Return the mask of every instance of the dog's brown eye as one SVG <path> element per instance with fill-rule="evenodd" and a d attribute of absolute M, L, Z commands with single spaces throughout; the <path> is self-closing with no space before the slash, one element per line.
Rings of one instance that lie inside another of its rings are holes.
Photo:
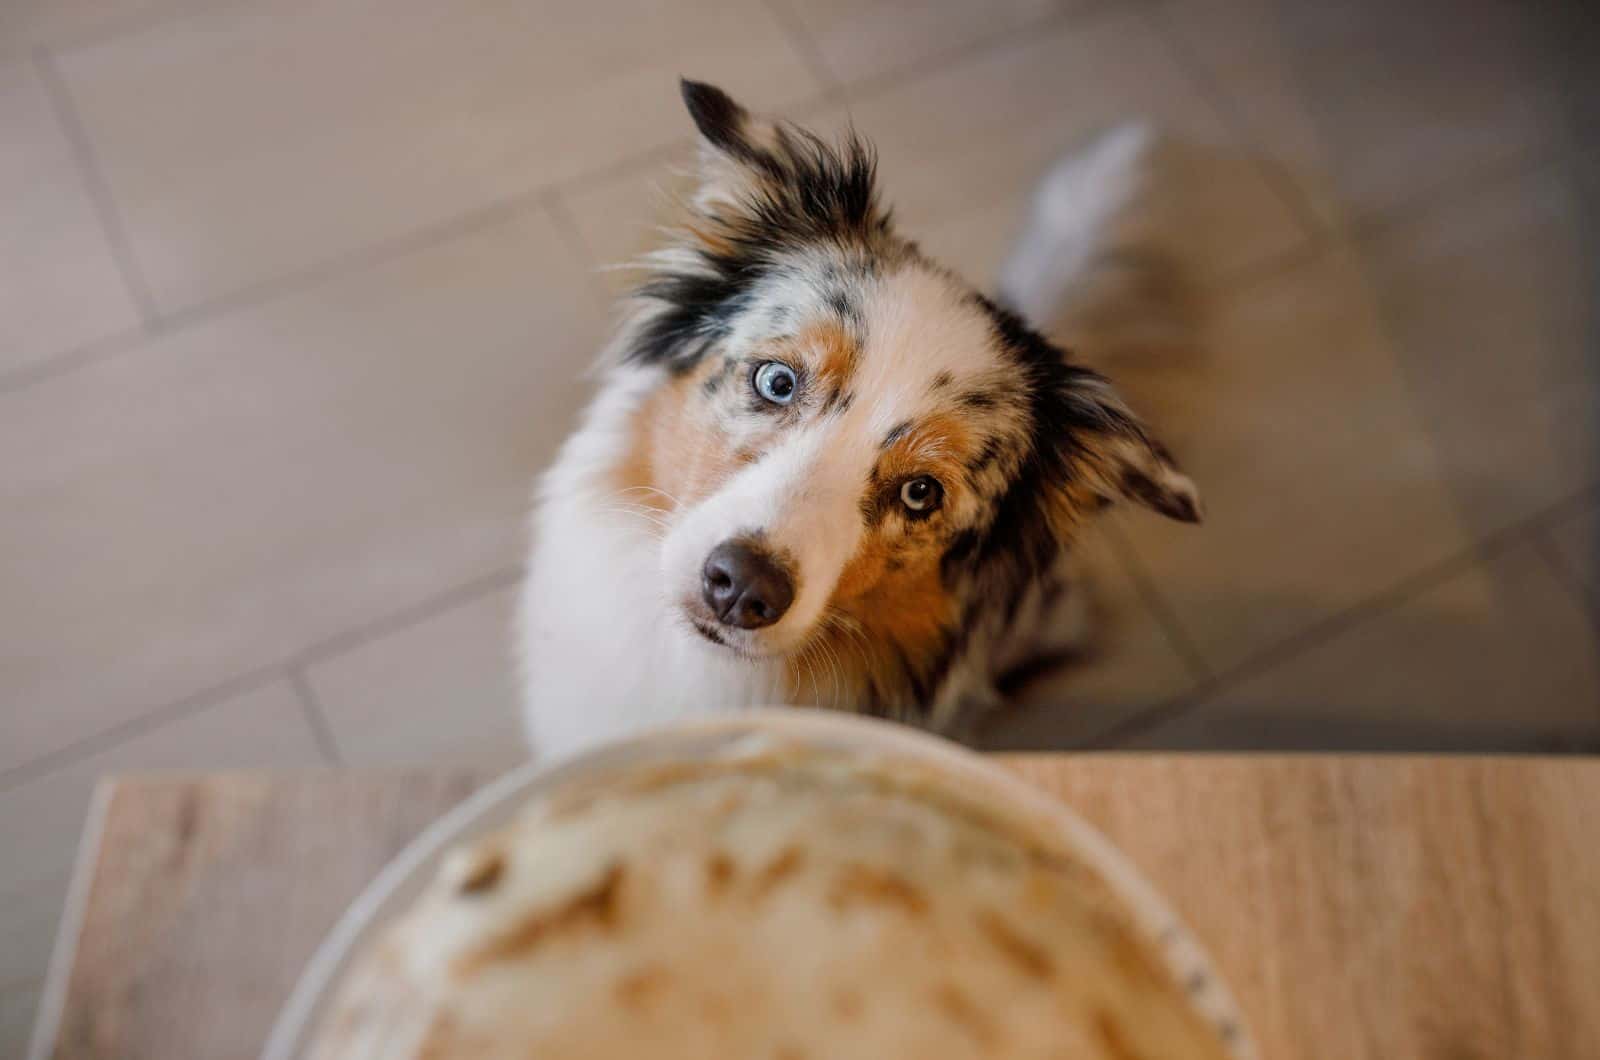
<path fill-rule="evenodd" d="M 938 508 L 942 498 L 942 487 L 937 480 L 929 476 L 920 476 L 906 481 L 901 488 L 900 497 L 907 509 L 917 514 L 927 514 Z"/>

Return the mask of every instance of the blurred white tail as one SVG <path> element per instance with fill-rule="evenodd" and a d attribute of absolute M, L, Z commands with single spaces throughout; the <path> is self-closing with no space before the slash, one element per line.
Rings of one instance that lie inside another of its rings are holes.
<path fill-rule="evenodd" d="M 1131 123 L 1108 130 L 1056 161 L 1037 186 L 1021 235 L 1001 269 L 998 284 L 1001 301 L 1078 354 L 1094 362 L 1113 360 L 1130 350 L 1177 345 L 1192 340 L 1190 305 L 1179 263 L 1181 224 L 1176 178 L 1180 147 L 1145 124 Z"/>

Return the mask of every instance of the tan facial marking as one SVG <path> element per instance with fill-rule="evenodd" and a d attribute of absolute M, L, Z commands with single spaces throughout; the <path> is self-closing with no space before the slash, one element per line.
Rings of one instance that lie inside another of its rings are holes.
<path fill-rule="evenodd" d="M 705 406 L 704 384 L 713 374 L 727 370 L 721 358 L 706 357 L 691 370 L 668 381 L 645 399 L 633 418 L 633 435 L 627 455 L 618 465 L 614 480 L 627 501 L 663 512 L 673 510 L 675 503 L 657 489 L 688 506 L 714 492 L 735 470 L 756 458 L 755 450 L 735 447 Z"/>
<path fill-rule="evenodd" d="M 856 370 L 859 353 L 857 343 L 838 322 L 829 321 L 805 329 L 797 336 L 796 343 L 809 367 L 813 379 L 812 386 L 820 395 L 843 392 L 851 382 Z"/>
<path fill-rule="evenodd" d="M 907 658 L 914 664 L 930 660 L 940 648 L 956 607 L 940 576 L 939 564 L 946 542 L 933 523 L 907 522 L 893 513 L 869 528 L 860 546 L 841 573 L 828 606 L 864 636 L 835 628 L 819 631 L 813 651 L 793 660 L 788 678 L 797 695 L 809 692 L 817 655 L 827 655 L 833 665 L 885 692 L 890 691 Z M 886 497 L 870 498 L 873 503 L 897 504 L 894 494 L 906 478 L 931 474 L 945 487 L 947 507 L 964 487 L 963 467 L 979 444 L 975 430 L 955 411 L 942 411 L 916 419 L 880 456 L 876 469 L 877 482 Z"/>

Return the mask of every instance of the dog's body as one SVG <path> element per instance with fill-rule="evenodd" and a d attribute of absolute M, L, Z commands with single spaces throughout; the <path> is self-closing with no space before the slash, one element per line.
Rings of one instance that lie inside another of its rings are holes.
<path fill-rule="evenodd" d="M 997 701 L 996 676 L 1070 637 L 1083 601 L 1070 589 L 1068 541 L 1081 520 L 1121 495 L 1188 522 L 1199 518 L 1193 487 L 1103 381 L 901 238 L 877 203 L 871 154 L 854 139 L 835 149 L 792 127 L 758 122 L 715 88 L 685 83 L 685 98 L 703 137 L 702 181 L 679 239 L 649 259 L 650 274 L 605 358 L 600 394 L 540 485 L 521 619 L 526 721 L 537 752 L 559 755 L 652 721 L 773 702 L 863 711 L 960 733 Z"/>

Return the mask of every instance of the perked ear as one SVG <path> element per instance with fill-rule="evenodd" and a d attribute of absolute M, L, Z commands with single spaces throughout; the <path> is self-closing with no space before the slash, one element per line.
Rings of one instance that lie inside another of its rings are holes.
<path fill-rule="evenodd" d="M 685 78 L 680 80 L 681 93 L 688 110 L 707 147 L 732 155 L 746 155 L 753 147 L 745 137 L 745 130 L 750 120 L 749 112 L 720 89 L 707 83 L 693 81 Z"/>
<path fill-rule="evenodd" d="M 1077 377 L 1067 391 L 1066 416 L 1071 429 L 1070 463 L 1076 479 L 1105 502 L 1128 499 L 1175 520 L 1188 523 L 1201 523 L 1204 514 L 1197 487 L 1176 465 L 1167 449 L 1154 439 L 1104 378 L 1082 369 L 1073 370 Z"/>
<path fill-rule="evenodd" d="M 685 104 L 700 134 L 700 190 L 696 204 L 703 206 L 715 201 L 735 202 L 764 178 L 774 178 L 780 175 L 780 162 L 773 152 L 778 133 L 773 122 L 752 117 L 748 111 L 718 87 L 681 78 L 680 85 Z"/>

